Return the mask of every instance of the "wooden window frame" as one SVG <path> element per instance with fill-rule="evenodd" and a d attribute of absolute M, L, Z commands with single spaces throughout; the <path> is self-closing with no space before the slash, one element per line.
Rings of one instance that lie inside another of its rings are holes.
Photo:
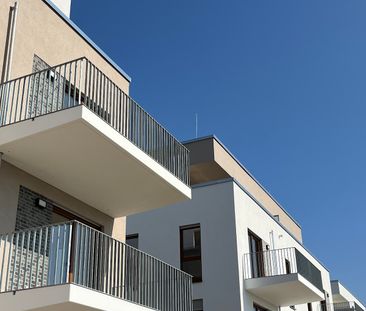
<path fill-rule="evenodd" d="M 87 220 L 84 218 L 65 209 L 53 204 L 53 213 L 57 214 L 66 218 L 70 220 L 70 221 L 75 220 L 88 226 L 92 228 L 101 232 L 103 232 L 103 226 Z"/>

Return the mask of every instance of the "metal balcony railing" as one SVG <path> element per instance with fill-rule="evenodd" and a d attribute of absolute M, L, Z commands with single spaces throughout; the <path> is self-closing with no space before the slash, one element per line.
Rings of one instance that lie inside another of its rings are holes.
<path fill-rule="evenodd" d="M 298 273 L 320 290 L 323 291 L 321 272 L 302 254 L 295 248 L 286 248 L 282 249 L 279 249 L 253 253 L 244 254 L 244 279 L 267 277 Z"/>
<path fill-rule="evenodd" d="M 351 301 L 347 302 L 335 303 L 332 304 L 333 308 L 334 311 L 364 311 L 362 307 L 357 304 L 357 303 L 353 301 Z"/>
<path fill-rule="evenodd" d="M 191 276 L 147 254 L 129 246 L 77 221 L 41 227 L 8 234 L 0 235 L 0 292 L 5 292 L 65 284 L 75 284 L 125 300 L 158 310 L 167 311 L 192 311 L 192 283 Z"/>
<path fill-rule="evenodd" d="M 86 106 L 125 137 L 163 166 L 183 182 L 189 186 L 189 151 L 150 115 L 130 97 L 126 94 L 102 72 L 86 58 L 82 58 L 52 67 L 0 84 L 0 127 L 81 105 Z"/>
<path fill-rule="evenodd" d="M 325 301 L 324 301 L 315 309 L 318 311 L 364 311 L 364 309 L 354 301 L 350 301 L 337 303 L 325 303 Z"/>

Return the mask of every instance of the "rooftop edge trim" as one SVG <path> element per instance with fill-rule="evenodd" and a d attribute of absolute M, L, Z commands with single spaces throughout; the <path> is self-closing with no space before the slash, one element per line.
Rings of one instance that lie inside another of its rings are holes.
<path fill-rule="evenodd" d="M 207 135 L 209 136 L 205 136 L 197 138 L 184 141 L 182 141 L 182 144 L 188 144 L 205 140 L 209 139 L 213 139 L 217 141 L 221 146 L 233 159 L 257 184 L 284 212 L 301 230 L 302 228 L 300 224 L 299 224 L 297 220 L 295 220 L 293 216 L 291 216 L 287 210 L 275 199 L 272 195 L 255 177 L 233 154 L 215 135 Z"/>

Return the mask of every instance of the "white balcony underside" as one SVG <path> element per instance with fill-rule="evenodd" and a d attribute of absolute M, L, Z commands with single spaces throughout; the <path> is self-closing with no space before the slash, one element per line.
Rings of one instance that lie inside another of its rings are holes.
<path fill-rule="evenodd" d="M 14 293 L 12 292 L 0 294 L 0 302 L 1 310 L 22 311 L 102 311 L 151 311 L 152 309 L 145 307 L 92 290 L 72 284 L 65 284 L 67 285 L 62 285 L 23 290 Z"/>
<path fill-rule="evenodd" d="M 176 203 L 192 196 L 190 188 L 113 128 L 84 106 L 78 106 L 73 108 L 46 115 L 0 128 L 0 152 L 4 152 L 4 160 L 73 196 L 78 199 L 113 217 L 124 216 Z"/>
<path fill-rule="evenodd" d="M 286 306 L 302 304 L 312 302 L 324 300 L 324 294 L 307 280 L 299 274 L 294 273 L 290 274 L 268 277 L 256 278 L 245 280 L 245 284 L 246 290 L 256 296 L 265 300 L 273 305 L 286 307 Z"/>

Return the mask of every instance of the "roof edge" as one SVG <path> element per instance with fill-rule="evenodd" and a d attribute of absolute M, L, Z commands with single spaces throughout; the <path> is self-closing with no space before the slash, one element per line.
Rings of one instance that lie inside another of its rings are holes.
<path fill-rule="evenodd" d="M 50 0 L 41 0 L 45 3 L 58 15 L 75 31 L 89 44 L 113 67 L 129 82 L 131 83 L 132 80 L 130 76 L 119 66 L 89 37 L 68 17 Z"/>
<path fill-rule="evenodd" d="M 266 188 L 262 185 L 246 167 L 236 158 L 233 154 L 222 142 L 217 136 L 212 134 L 213 135 L 209 135 L 193 139 L 187 140 L 182 142 L 182 144 L 187 144 L 201 141 L 209 139 L 213 139 L 217 141 L 221 146 L 233 159 L 257 184 L 285 213 L 300 229 L 302 229 L 301 225 L 298 222 L 294 217 L 290 215 L 288 211 L 280 204 Z"/>
<path fill-rule="evenodd" d="M 334 280 L 330 280 L 330 283 L 338 283 L 338 289 L 340 285 L 341 286 L 346 290 L 352 295 L 354 299 L 358 300 L 359 304 L 360 302 L 365 309 L 366 307 L 366 305 L 357 297 L 353 294 L 353 292 L 348 289 L 341 281 L 337 279 L 332 279 Z"/>

